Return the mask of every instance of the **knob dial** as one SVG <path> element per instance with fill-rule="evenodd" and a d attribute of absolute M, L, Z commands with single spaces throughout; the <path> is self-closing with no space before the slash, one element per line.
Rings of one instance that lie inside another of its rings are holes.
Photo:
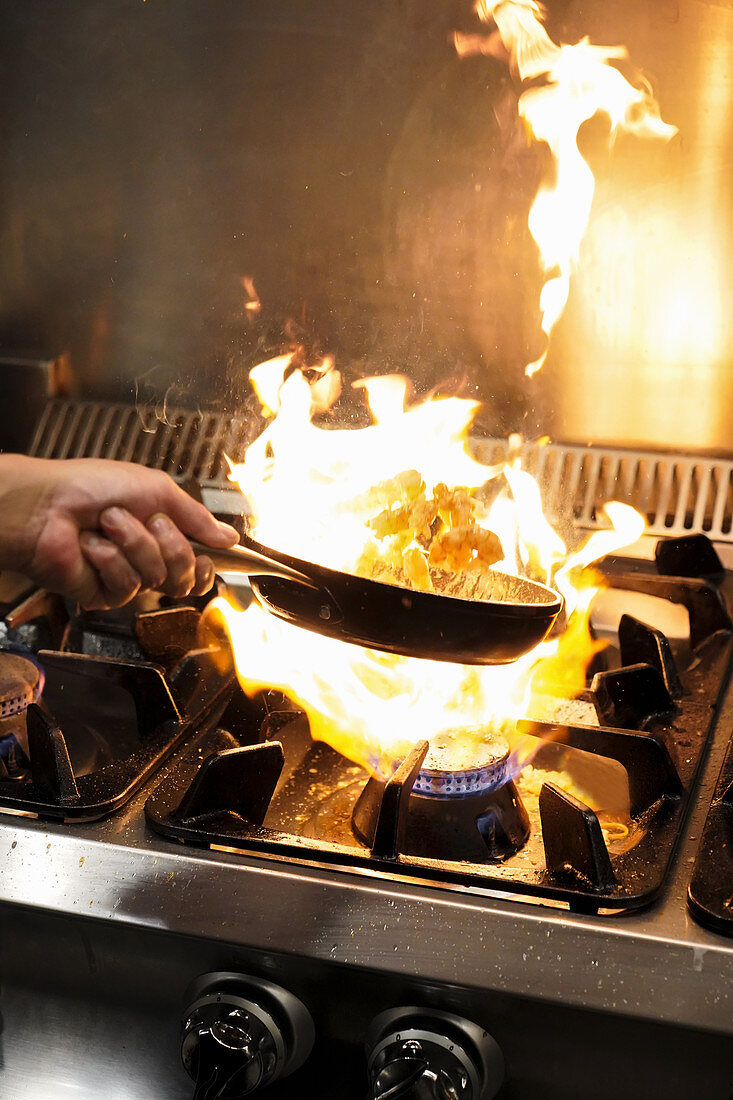
<path fill-rule="evenodd" d="M 250 1095 L 299 1068 L 308 1056 L 313 1045 L 314 1029 L 310 1013 L 293 994 L 265 980 L 229 972 L 205 974 L 194 982 L 188 992 L 188 1007 L 183 1017 L 181 1051 L 184 1067 L 195 1082 L 194 1100 L 237 1100 Z"/>
<path fill-rule="evenodd" d="M 405 1007 L 381 1013 L 372 1023 L 367 1039 L 368 1068 L 371 1100 L 493 1100 L 505 1078 L 503 1057 L 497 1043 L 486 1031 L 470 1021 L 439 1010 Z"/>

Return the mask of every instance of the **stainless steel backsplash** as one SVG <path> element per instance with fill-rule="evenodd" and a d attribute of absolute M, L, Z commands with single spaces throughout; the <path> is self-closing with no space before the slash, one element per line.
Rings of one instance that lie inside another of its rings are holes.
<path fill-rule="evenodd" d="M 525 218 L 542 164 L 541 152 L 517 140 L 514 85 L 502 65 L 488 58 L 457 59 L 450 30 L 473 25 L 471 0 L 376 0 L 367 7 L 349 1 L 184 0 L 171 4 L 86 0 L 9 0 L 0 11 L 0 346 L 54 355 L 68 350 L 83 396 L 126 401 L 142 386 L 169 396 L 170 403 L 241 413 L 246 400 L 248 368 L 275 348 L 287 320 L 297 337 L 334 351 L 348 375 L 399 370 L 425 389 L 435 384 L 485 400 L 484 427 L 500 437 L 517 428 L 530 437 L 546 431 L 560 440 L 730 451 L 733 438 L 733 345 L 729 304 L 733 256 L 733 6 L 701 0 L 555 0 L 549 18 L 553 37 L 625 45 L 651 79 L 666 119 L 681 131 L 668 146 L 624 139 L 610 155 L 604 151 L 602 119 L 586 127 L 580 141 L 598 175 L 594 210 L 569 304 L 543 372 L 528 383 L 522 366 L 542 349 L 536 306 L 540 272 Z M 246 310 L 242 276 L 253 276 L 264 308 L 253 325 Z"/>

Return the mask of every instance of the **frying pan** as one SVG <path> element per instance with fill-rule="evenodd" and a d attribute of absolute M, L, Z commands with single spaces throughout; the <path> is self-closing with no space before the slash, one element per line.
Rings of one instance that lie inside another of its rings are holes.
<path fill-rule="evenodd" d="M 297 625 L 340 640 L 401 655 L 467 664 L 491 665 L 509 663 L 529 651 L 545 637 L 562 607 L 562 597 L 542 584 L 491 571 L 489 588 L 484 599 L 468 599 L 408 589 L 398 585 L 354 576 L 275 551 L 246 536 L 240 545 L 222 552 L 192 543 L 195 552 L 206 554 L 220 571 L 239 572 L 249 577 L 255 597 L 275 616 Z"/>

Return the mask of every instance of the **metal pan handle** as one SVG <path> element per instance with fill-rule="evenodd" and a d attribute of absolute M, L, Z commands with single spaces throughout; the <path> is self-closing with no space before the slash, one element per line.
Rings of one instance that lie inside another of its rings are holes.
<path fill-rule="evenodd" d="M 321 589 L 311 578 L 296 570 L 248 547 L 239 545 L 228 549 L 213 549 L 195 541 L 189 540 L 195 554 L 208 556 L 215 568 L 248 576 L 270 576 L 295 581 L 313 589 Z"/>
<path fill-rule="evenodd" d="M 213 549 L 189 539 L 191 546 L 195 553 L 208 556 L 213 563 L 216 570 L 254 577 L 271 577 L 293 581 L 317 593 L 322 602 L 318 617 L 332 625 L 343 621 L 343 613 L 338 602 L 328 588 L 317 583 L 307 575 L 246 546 L 237 546 L 227 549 Z"/>

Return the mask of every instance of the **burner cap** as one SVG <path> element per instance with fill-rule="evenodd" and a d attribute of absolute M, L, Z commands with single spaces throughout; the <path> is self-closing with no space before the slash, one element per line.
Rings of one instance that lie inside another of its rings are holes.
<path fill-rule="evenodd" d="M 437 798 L 451 798 L 467 796 L 490 790 L 503 784 L 508 778 L 509 746 L 505 739 L 499 736 L 488 739 L 484 730 L 468 729 L 452 732 L 431 742 L 429 750 L 413 787 L 414 793 Z M 470 763 L 465 759 L 470 755 Z"/>
<path fill-rule="evenodd" d="M 41 685 L 41 674 L 33 662 L 15 654 L 0 652 L 0 719 L 19 714 L 26 710 L 30 703 L 34 702 L 40 693 Z"/>

